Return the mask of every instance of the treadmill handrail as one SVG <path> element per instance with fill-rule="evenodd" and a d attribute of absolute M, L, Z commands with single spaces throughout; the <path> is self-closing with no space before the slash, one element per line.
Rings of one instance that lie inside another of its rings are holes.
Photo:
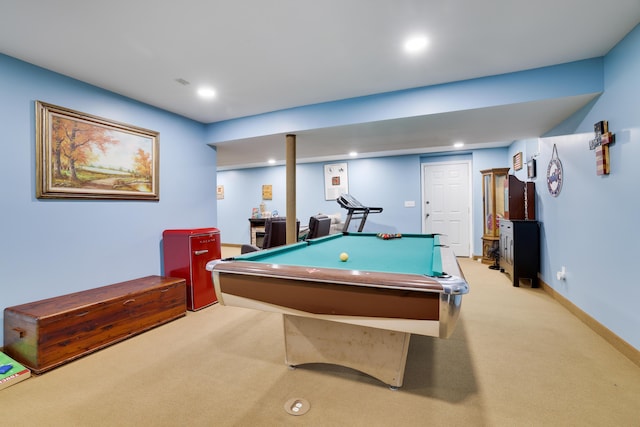
<path fill-rule="evenodd" d="M 358 232 L 362 231 L 369 213 L 379 213 L 383 211 L 383 207 L 369 207 L 365 206 L 351 195 L 345 193 L 338 197 L 337 201 L 340 206 L 348 210 L 348 215 L 343 228 L 343 232 L 347 231 L 351 220 L 353 218 L 353 214 L 363 214 L 359 217 L 354 217 L 357 219 L 362 219 L 358 228 Z"/>

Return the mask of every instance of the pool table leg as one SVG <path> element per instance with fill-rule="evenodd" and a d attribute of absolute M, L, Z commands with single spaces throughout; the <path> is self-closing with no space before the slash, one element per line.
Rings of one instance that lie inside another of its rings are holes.
<path fill-rule="evenodd" d="M 386 330 L 319 319 L 283 314 L 285 345 L 285 363 L 290 366 L 295 366 L 307 363 L 329 363 L 352 368 L 367 374 L 387 384 L 393 389 L 402 386 L 411 333 Z"/>

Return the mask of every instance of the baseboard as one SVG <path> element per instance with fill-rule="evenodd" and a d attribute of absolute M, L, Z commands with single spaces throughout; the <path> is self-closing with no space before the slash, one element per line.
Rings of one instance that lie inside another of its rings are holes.
<path fill-rule="evenodd" d="M 556 291 L 550 286 L 543 281 L 539 280 L 541 287 L 551 296 L 574 315 L 609 343 L 617 350 L 638 366 L 640 367 L 640 351 L 636 349 L 578 307 Z"/>

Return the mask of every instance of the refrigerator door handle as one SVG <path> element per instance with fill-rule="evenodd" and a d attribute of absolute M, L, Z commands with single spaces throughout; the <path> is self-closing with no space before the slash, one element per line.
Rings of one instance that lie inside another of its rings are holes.
<path fill-rule="evenodd" d="M 194 251 L 194 255 L 200 255 L 208 253 L 208 250 L 204 249 L 206 250 L 200 250 Z"/>

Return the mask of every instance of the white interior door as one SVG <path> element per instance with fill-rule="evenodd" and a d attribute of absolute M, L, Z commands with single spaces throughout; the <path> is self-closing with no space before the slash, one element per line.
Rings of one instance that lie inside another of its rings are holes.
<path fill-rule="evenodd" d="M 440 238 L 442 243 L 452 248 L 456 256 L 470 256 L 471 250 L 470 246 L 471 224 L 470 162 L 423 164 L 423 233 L 439 233 L 445 235 Z"/>

